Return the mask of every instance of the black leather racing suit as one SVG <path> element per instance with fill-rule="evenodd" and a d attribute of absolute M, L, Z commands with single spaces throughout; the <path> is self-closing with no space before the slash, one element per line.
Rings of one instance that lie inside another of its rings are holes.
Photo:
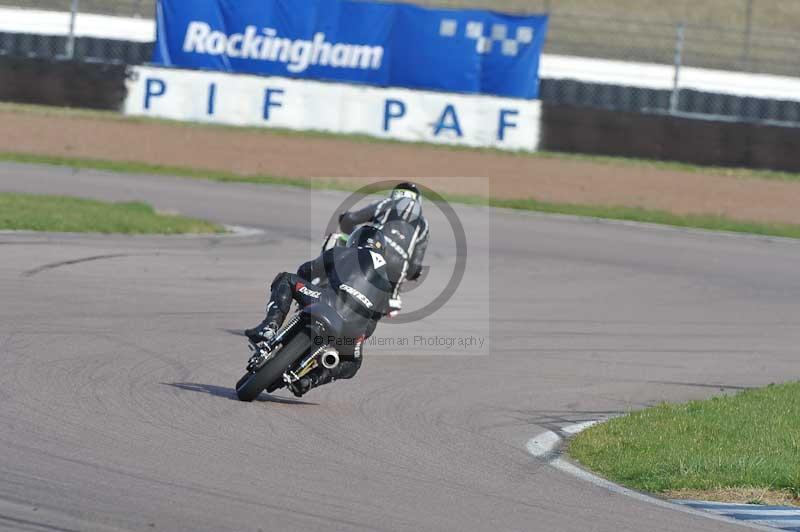
<path fill-rule="evenodd" d="M 371 285 L 377 289 L 371 299 L 372 308 L 368 311 L 361 308 L 356 301 L 352 306 L 358 313 L 357 319 L 366 320 L 363 335 L 354 341 L 352 346 L 339 347 L 340 362 L 337 367 L 325 373 L 321 381 L 315 382 L 315 386 L 336 379 L 348 379 L 353 377 L 361 367 L 363 351 L 363 342 L 373 334 L 379 319 L 388 313 L 392 287 L 387 276 L 386 268 L 376 268 L 368 250 L 360 248 L 344 248 L 338 247 L 326 251 L 317 258 L 301 265 L 295 274 L 284 272 L 277 275 L 271 285 L 270 301 L 267 306 L 265 322 L 272 322 L 281 326 L 290 308 L 293 299 L 302 308 L 318 302 L 320 297 L 320 290 L 329 285 L 342 297 L 350 299 L 349 295 L 340 293 L 339 288 L 341 283 L 359 286 L 354 277 L 361 277 L 358 282 L 364 283 L 367 276 Z M 355 254 L 363 269 L 336 267 L 342 264 L 351 264 Z M 319 279 L 316 285 L 310 281 Z M 349 319 L 345 314 L 342 318 Z"/>
<path fill-rule="evenodd" d="M 360 209 L 343 213 L 340 217 L 339 223 L 341 231 L 348 234 L 354 231 L 357 226 L 366 223 L 376 224 L 382 231 L 387 244 L 386 260 L 389 279 L 394 287 L 393 296 L 398 297 L 401 283 L 407 279 L 416 280 L 422 273 L 422 264 L 429 240 L 430 233 L 428 223 L 422 214 L 420 202 L 406 198 L 388 198 L 368 205 Z"/>

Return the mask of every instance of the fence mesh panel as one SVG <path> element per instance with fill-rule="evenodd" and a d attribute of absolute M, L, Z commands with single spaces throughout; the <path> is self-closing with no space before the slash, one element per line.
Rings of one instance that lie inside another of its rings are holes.
<path fill-rule="evenodd" d="M 139 18 L 153 18 L 155 4 L 154 0 L 79 0 L 79 12 Z M 57 11 L 71 11 L 72 0 L 0 0 L 0 5 L 4 6 Z"/>
<path fill-rule="evenodd" d="M 683 26 L 681 67 L 689 67 L 800 77 L 800 0 L 635 0 L 399 0 L 432 7 L 482 8 L 515 13 L 549 13 L 551 17 L 545 53 L 558 56 L 570 56 L 674 66 L 679 27 Z M 685 87 L 672 96 L 671 72 L 661 69 L 658 84 L 644 83 L 651 88 L 607 82 L 587 83 L 568 78 L 542 80 L 542 99 L 550 102 L 643 112 L 674 112 L 784 122 L 798 122 L 798 102 L 755 94 L 735 95 L 723 90 L 699 92 Z M 120 63 L 138 63 L 148 61 L 152 43 L 127 43 L 110 39 L 79 38 L 75 41 L 74 58 Z M 0 54 L 60 57 L 68 56 L 65 29 L 60 35 L 0 35 Z M 151 19 L 154 15 L 155 0 L 78 0 L 79 12 Z M 73 0 L 0 0 L 0 6 L 68 12 Z M 642 68 L 642 77 L 654 74 Z"/>

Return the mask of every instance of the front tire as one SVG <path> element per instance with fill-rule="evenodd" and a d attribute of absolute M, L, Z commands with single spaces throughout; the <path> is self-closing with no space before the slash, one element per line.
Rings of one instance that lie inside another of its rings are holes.
<path fill-rule="evenodd" d="M 285 345 L 279 351 L 274 358 L 268 361 L 264 366 L 254 373 L 247 373 L 236 383 L 236 390 L 237 396 L 241 401 L 250 402 L 256 399 L 260 393 L 268 387 L 282 378 L 283 373 L 298 361 L 312 347 L 312 341 L 305 331 L 300 331 Z"/>

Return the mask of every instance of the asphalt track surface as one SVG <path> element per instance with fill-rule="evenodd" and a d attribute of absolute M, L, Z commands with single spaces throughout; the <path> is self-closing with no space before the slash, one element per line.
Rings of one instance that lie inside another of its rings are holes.
<path fill-rule="evenodd" d="M 244 238 L 81 236 L 14 234 L 0 236 L 0 530 L 426 530 L 636 531 L 734 530 L 737 526 L 675 512 L 610 493 L 549 468 L 526 453 L 525 441 L 543 430 L 671 400 L 684 400 L 798 377 L 797 347 L 800 343 L 800 243 L 646 227 L 456 206 L 470 237 L 469 257 L 487 260 L 483 283 L 464 283 L 450 304 L 421 324 L 379 326 L 379 333 L 413 335 L 418 331 L 489 335 L 486 352 L 465 354 L 384 348 L 369 350 L 357 378 L 319 388 L 297 402 L 283 391 L 250 404 L 237 402 L 232 388 L 248 355 L 239 330 L 260 320 L 267 283 L 278 270 L 291 269 L 317 249 L 321 228 L 309 222 L 309 206 L 334 210 L 344 195 L 338 193 L 84 171 L 39 166 L 1 165 L 0 190 L 68 194 L 114 200 L 144 199 L 163 209 L 264 229 L 264 235 Z M 431 279 L 452 269 L 455 251 L 441 217 L 429 206 L 434 231 L 430 252 Z M 408 306 L 425 295 L 414 291 L 405 297 Z"/>

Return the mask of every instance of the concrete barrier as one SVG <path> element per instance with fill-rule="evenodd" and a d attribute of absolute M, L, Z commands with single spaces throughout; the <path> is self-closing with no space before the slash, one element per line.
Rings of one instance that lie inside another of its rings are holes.
<path fill-rule="evenodd" d="M 536 151 L 539 137 L 540 101 L 480 95 L 365 86 L 353 84 L 142 66 L 131 67 L 125 113 L 130 115 L 210 123 L 364 135 L 387 139 L 515 150 Z"/>
<path fill-rule="evenodd" d="M 126 94 L 126 66 L 45 59 L 6 57 L 0 56 L 0 101 L 4 101 L 109 110 L 121 110 Z"/>

